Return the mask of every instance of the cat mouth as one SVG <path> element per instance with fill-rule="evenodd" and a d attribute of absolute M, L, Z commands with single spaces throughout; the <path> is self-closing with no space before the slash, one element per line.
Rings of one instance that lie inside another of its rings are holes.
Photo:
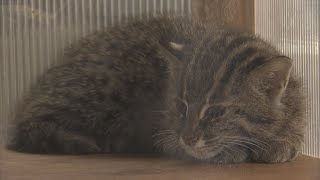
<path fill-rule="evenodd" d="M 200 139 L 192 146 L 186 145 L 184 141 L 180 136 L 179 140 L 179 144 L 180 143 L 183 150 L 189 155 L 195 158 L 204 160 L 212 158 L 218 155 L 223 149 L 222 147 L 218 147 L 212 148 L 206 146 L 204 140 Z"/>

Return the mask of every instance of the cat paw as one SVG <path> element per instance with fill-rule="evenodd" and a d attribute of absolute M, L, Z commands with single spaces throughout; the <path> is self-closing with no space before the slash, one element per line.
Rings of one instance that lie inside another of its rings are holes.
<path fill-rule="evenodd" d="M 40 120 L 38 121 L 35 120 L 31 121 L 25 121 L 18 125 L 16 130 L 10 139 L 7 145 L 8 149 L 20 152 L 32 153 L 57 154 L 80 154 L 97 153 L 102 151 L 97 145 L 95 139 L 84 135 L 57 128 L 55 124 L 50 122 Z"/>
<path fill-rule="evenodd" d="M 281 146 L 281 147 L 274 148 L 272 149 L 268 152 L 264 152 L 258 155 L 254 155 L 253 159 L 254 159 L 255 162 L 272 163 L 282 163 L 286 162 L 291 161 L 297 158 L 300 152 L 297 149 L 297 148 L 285 146 Z"/>
<path fill-rule="evenodd" d="M 60 134 L 60 137 L 56 139 L 60 140 L 59 141 L 57 150 L 58 149 L 59 149 L 58 152 L 65 154 L 84 154 L 97 153 L 101 152 L 101 149 L 96 143 L 93 139 L 83 136 L 75 134 L 71 134 L 67 133 L 63 132 L 65 133 Z"/>
<path fill-rule="evenodd" d="M 289 149 L 289 148 L 285 150 L 284 150 L 281 152 L 279 152 L 270 157 L 269 162 L 270 163 L 281 163 L 291 161 L 297 158 L 297 157 L 299 153 L 295 148 Z"/>
<path fill-rule="evenodd" d="M 222 153 L 218 155 L 210 160 L 210 163 L 215 164 L 234 164 L 246 162 L 248 158 L 248 154 L 246 152 L 240 153 L 230 153 L 222 152 Z"/>
<path fill-rule="evenodd" d="M 75 140 L 71 141 L 68 141 L 68 143 L 64 144 L 61 149 L 62 154 L 63 153 L 70 154 L 84 154 L 97 153 L 101 152 L 101 150 L 95 143 L 91 142 L 89 142 L 81 140 Z"/>

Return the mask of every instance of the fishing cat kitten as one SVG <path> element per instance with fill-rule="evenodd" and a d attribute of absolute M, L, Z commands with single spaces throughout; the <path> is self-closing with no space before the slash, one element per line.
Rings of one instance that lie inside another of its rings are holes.
<path fill-rule="evenodd" d="M 8 147 L 17 151 L 33 153 L 61 153 L 71 154 L 117 152 L 147 152 L 160 151 L 177 157 L 216 163 L 234 163 L 250 161 L 273 163 L 289 161 L 295 158 L 300 151 L 304 132 L 304 99 L 299 79 L 292 72 L 292 60 L 284 56 L 266 42 L 253 35 L 200 24 L 181 18 L 160 17 L 147 20 L 136 21 L 129 24 L 93 34 L 81 40 L 66 51 L 63 64 L 50 69 L 39 81 L 25 101 L 23 111 L 16 116 L 17 123 Z"/>

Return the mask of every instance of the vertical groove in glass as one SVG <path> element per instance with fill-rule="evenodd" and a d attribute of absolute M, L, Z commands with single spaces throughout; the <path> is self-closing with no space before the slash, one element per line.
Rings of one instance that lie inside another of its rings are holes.
<path fill-rule="evenodd" d="M 122 13 L 121 8 L 122 8 L 121 5 L 121 0 L 118 0 L 117 3 L 117 10 L 118 14 L 117 12 L 118 21 L 117 24 L 119 25 L 121 22 Z"/>
<path fill-rule="evenodd" d="M 97 29 L 101 29 L 101 11 L 100 13 L 102 4 L 100 0 L 97 0 L 96 3 L 96 7 L 97 11 L 96 12 L 96 17 L 95 15 L 97 23 L 96 28 Z"/>
<path fill-rule="evenodd" d="M 138 0 L 139 10 L 139 17 L 142 18 L 142 0 Z"/>
<path fill-rule="evenodd" d="M 86 20 L 86 0 L 82 0 L 81 5 L 81 11 L 82 9 L 81 13 L 82 15 L 82 19 L 81 23 L 82 21 L 82 27 L 81 25 L 82 31 L 82 35 L 85 35 L 86 33 L 86 25 L 87 27 Z"/>
<path fill-rule="evenodd" d="M 156 0 L 153 0 L 153 4 L 152 2 L 153 6 L 152 10 L 153 8 L 153 16 L 156 16 L 157 14 L 157 7 Z"/>
<path fill-rule="evenodd" d="M 14 33 L 9 33 L 8 37 L 9 37 L 8 41 L 9 51 L 9 57 L 7 57 L 11 60 L 8 63 L 9 69 L 8 67 L 10 79 L 9 82 L 9 92 L 10 90 L 9 96 L 10 100 L 9 102 L 9 106 L 12 106 L 12 103 L 17 101 L 17 89 L 16 76 L 16 72 L 15 68 L 17 67 L 17 61 L 15 51 L 16 53 L 16 48 L 15 43 L 16 45 L 16 39 L 14 35 Z M 14 16 L 13 7 L 10 7 L 9 10 L 9 20 L 10 18 L 9 27 L 9 32 L 14 32 L 14 20 L 13 22 Z M 10 109 L 10 115 L 13 111 L 13 109 Z"/>
<path fill-rule="evenodd" d="M 0 126 L 0 133 L 2 132 L 1 136 L 3 137 L 0 141 L 1 142 L 2 141 L 3 142 L 6 137 L 7 129 L 5 125 L 9 124 L 8 123 L 9 106 L 8 93 L 9 93 L 8 88 L 8 81 L 7 64 L 7 60 L 9 59 L 7 56 L 7 45 L 7 41 L 6 36 L 7 38 L 6 29 L 7 28 L 5 25 L 6 19 L 5 14 L 6 16 L 6 9 L 3 5 L 1 8 L 1 24 L 1 35 L 0 37 L 2 41 L 0 42 L 1 44 L 1 49 L 2 61 L 0 61 L 0 65 L 1 81 L 0 81 L 2 84 L 0 85 L 1 91 L 3 94 L 1 96 L 1 108 L 2 110 L 0 116 L 1 117 L 0 122 L 3 123 L 3 126 Z M 4 3 L 3 0 L 0 2 Z"/>
<path fill-rule="evenodd" d="M 17 47 L 16 45 L 17 50 L 16 54 L 17 64 L 16 68 L 17 80 L 17 87 L 18 99 L 21 95 L 21 94 L 23 91 L 24 84 L 23 79 L 23 67 L 22 62 L 23 64 L 22 57 L 22 49 L 23 51 L 22 44 L 22 33 L 20 32 L 22 28 L 21 29 L 22 25 L 21 19 L 19 15 L 17 15 L 16 18 L 16 28 L 15 26 L 16 32 L 16 37 L 17 37 L 16 41 Z M 14 9 L 14 10 L 19 11 L 19 6 L 16 6 Z M 19 3 L 19 2 L 20 1 L 16 2 Z"/>
<path fill-rule="evenodd" d="M 94 28 L 93 23 L 93 17 L 94 19 L 93 12 L 94 10 L 93 9 L 92 0 L 87 0 L 89 3 L 89 7 L 88 5 L 89 9 L 88 7 L 89 19 L 89 32 L 93 32 Z"/>
<path fill-rule="evenodd" d="M 35 42 L 37 45 L 39 47 L 35 50 L 38 52 L 37 59 L 42 59 L 36 62 L 38 67 L 37 71 L 38 71 L 37 75 L 42 73 L 43 69 L 43 62 L 42 57 L 43 49 L 40 51 L 37 49 L 41 47 L 42 49 L 43 45 L 43 38 L 38 37 L 41 36 L 42 36 L 43 30 L 42 21 L 41 17 L 45 15 L 43 13 L 42 15 L 41 4 L 42 0 L 35 1 L 36 5 L 35 11 L 37 14 L 35 21 L 38 22 L 37 26 L 38 30 L 37 37 L 37 42 Z"/>
<path fill-rule="evenodd" d="M 52 27 L 53 31 L 52 35 L 53 37 L 53 42 L 49 42 L 52 44 L 53 48 L 53 63 L 50 65 L 55 65 L 57 63 L 58 55 L 58 46 L 57 41 L 58 43 L 58 38 L 57 33 L 54 32 L 57 32 L 58 28 L 57 27 L 57 21 L 56 19 L 58 18 L 58 14 L 57 1 L 53 1 L 52 18 L 53 16 L 53 29 Z M 76 34 L 78 31 L 78 29 L 76 29 Z"/>
<path fill-rule="evenodd" d="M 99 17 L 105 20 L 103 20 L 104 24 L 104 28 L 107 27 L 107 21 L 108 23 L 107 18 L 107 13 L 108 9 L 107 11 L 108 6 L 107 5 L 107 1 L 106 0 L 102 0 L 103 2 L 103 17 Z"/>
<path fill-rule="evenodd" d="M 174 0 L 174 11 L 177 12 L 178 11 L 178 7 L 177 2 L 179 0 Z"/>
<path fill-rule="evenodd" d="M 136 9 L 137 3 L 135 3 L 131 1 L 132 3 L 131 2 L 132 11 L 130 15 L 131 16 L 136 15 Z"/>
<path fill-rule="evenodd" d="M 51 59 L 50 53 L 49 53 L 52 48 L 51 44 L 53 44 L 50 42 L 53 42 L 52 37 L 51 35 L 50 37 L 50 30 L 52 27 L 52 22 L 50 22 L 50 14 L 47 12 L 50 12 L 49 5 L 49 4 L 48 0 L 46 0 L 45 3 L 45 9 L 46 15 L 45 19 L 46 29 L 46 41 L 45 39 L 46 45 L 46 56 L 45 56 L 47 60 L 46 63 L 47 61 L 45 69 L 49 69 L 47 68 L 51 67 L 52 61 L 52 57 Z"/>
<path fill-rule="evenodd" d="M 79 20 L 80 22 L 79 18 L 80 14 L 79 15 L 79 10 L 81 6 L 80 7 L 79 3 L 74 3 L 74 25 L 75 23 L 74 27 L 80 27 L 80 23 Z M 75 28 L 75 35 L 76 37 L 80 36 L 79 28 Z"/>
<path fill-rule="evenodd" d="M 146 5 L 146 14 L 148 18 L 149 16 L 149 12 L 150 12 L 149 8 L 150 4 L 149 2 L 151 1 L 147 0 L 145 1 Z"/>
<path fill-rule="evenodd" d="M 127 23 L 128 22 L 129 14 L 128 0 L 125 0 L 124 4 L 125 14 L 125 22 Z"/>
<path fill-rule="evenodd" d="M 320 42 L 319 20 L 320 14 L 320 2 L 317 0 L 311 0 L 307 1 L 301 0 L 285 0 L 281 1 L 275 0 L 270 1 L 256 1 L 255 5 L 256 25 L 256 33 L 260 34 L 261 36 L 279 48 L 283 52 L 287 54 L 294 59 L 294 63 L 296 70 L 304 79 L 303 83 L 306 89 L 307 102 L 308 106 L 306 110 L 307 112 L 307 120 L 305 140 L 305 144 L 303 148 L 303 153 L 309 155 L 320 158 L 320 144 L 319 140 L 320 134 L 320 90 L 320 64 L 319 60 Z"/>
<path fill-rule="evenodd" d="M 114 20 L 115 22 L 114 17 L 115 14 L 114 13 L 114 8 L 115 8 L 114 4 L 114 0 L 111 0 L 110 10 L 111 8 L 110 12 L 111 14 L 111 26 L 114 26 L 115 25 Z"/>
<path fill-rule="evenodd" d="M 68 32 L 67 37 L 68 43 L 69 45 L 72 41 L 72 34 L 75 32 L 72 32 L 71 27 L 72 29 L 71 24 L 72 22 L 71 7 L 72 9 L 71 4 L 72 6 L 71 1 L 67 1 L 67 5 L 66 9 L 67 11 L 66 23 L 67 21 L 65 29 L 67 29 Z"/>
<path fill-rule="evenodd" d="M 164 4 L 163 0 L 160 0 L 160 13 L 163 14 L 163 2 Z"/>

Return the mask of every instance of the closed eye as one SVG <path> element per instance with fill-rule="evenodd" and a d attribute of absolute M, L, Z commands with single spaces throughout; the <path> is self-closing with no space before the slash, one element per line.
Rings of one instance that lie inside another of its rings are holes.
<path fill-rule="evenodd" d="M 212 118 L 216 118 L 224 115 L 225 111 L 225 107 L 221 106 L 212 106 L 208 108 L 205 114 L 205 117 Z"/>
<path fill-rule="evenodd" d="M 175 101 L 177 109 L 180 114 L 179 115 L 181 119 L 186 119 L 188 110 L 188 104 L 184 101 L 177 97 L 176 96 Z"/>

